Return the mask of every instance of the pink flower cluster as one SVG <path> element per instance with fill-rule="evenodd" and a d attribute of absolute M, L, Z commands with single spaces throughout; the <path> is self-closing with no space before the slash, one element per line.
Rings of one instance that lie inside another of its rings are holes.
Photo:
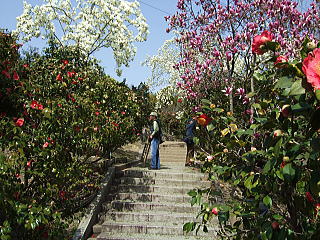
<path fill-rule="evenodd" d="M 284 54 L 280 53 L 283 58 L 279 58 L 278 63 L 286 62 L 289 57 L 297 56 L 299 52 L 299 47 L 307 34 L 313 40 L 320 19 L 315 2 L 311 4 L 309 9 L 304 12 L 298 8 L 298 2 L 291 0 L 272 0 L 268 1 L 262 0 L 254 0 L 250 1 L 236 0 L 225 1 L 219 0 L 177 0 L 178 13 L 166 18 L 169 24 L 168 31 L 177 30 L 180 34 L 176 41 L 180 45 L 181 53 L 180 61 L 175 64 L 174 68 L 178 69 L 181 73 L 181 81 L 178 86 L 185 91 L 189 97 L 199 97 L 208 86 L 217 87 L 221 85 L 221 79 L 228 77 L 232 78 L 236 59 L 242 58 L 251 63 L 255 54 L 263 54 L 265 51 L 265 44 L 269 41 L 275 41 L 279 43 Z M 266 25 L 269 31 L 262 32 Z M 251 69 L 243 69 L 244 73 Z M 279 63 L 277 67 L 283 66 Z"/>

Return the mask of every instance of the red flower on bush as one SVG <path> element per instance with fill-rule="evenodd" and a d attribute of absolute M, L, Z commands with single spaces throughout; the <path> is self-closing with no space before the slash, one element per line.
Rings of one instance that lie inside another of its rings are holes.
<path fill-rule="evenodd" d="M 15 125 L 19 127 L 23 126 L 24 122 L 24 118 L 20 118 L 16 120 L 18 121 L 15 122 Z"/>
<path fill-rule="evenodd" d="M 59 196 L 62 200 L 66 200 L 66 192 L 61 190 L 59 192 Z"/>
<path fill-rule="evenodd" d="M 272 41 L 273 38 L 272 33 L 266 30 L 260 35 L 258 35 L 254 37 L 252 45 L 252 52 L 257 54 L 260 55 L 264 54 L 267 50 L 266 48 L 265 50 L 265 44 L 268 42 Z"/>
<path fill-rule="evenodd" d="M 37 101 L 33 100 L 30 105 L 31 108 L 34 109 L 43 110 L 43 105 L 38 103 Z"/>
<path fill-rule="evenodd" d="M 275 67 L 279 68 L 283 68 L 287 65 L 284 64 L 282 64 L 288 62 L 288 57 L 284 56 L 280 55 L 282 56 L 278 56 L 274 64 L 275 64 Z"/>
<path fill-rule="evenodd" d="M 282 168 L 284 168 L 287 163 L 288 162 L 283 161 L 280 166 Z"/>
<path fill-rule="evenodd" d="M 117 127 L 120 125 L 118 123 L 112 122 L 112 126 L 113 124 L 116 128 Z"/>
<path fill-rule="evenodd" d="M 180 103 L 183 101 L 180 97 L 177 101 Z"/>
<path fill-rule="evenodd" d="M 37 101 L 33 100 L 30 105 L 30 106 L 32 109 L 36 109 L 38 105 Z"/>
<path fill-rule="evenodd" d="M 46 141 L 43 145 L 43 148 L 47 148 L 49 145 L 48 141 L 47 143 Z"/>
<path fill-rule="evenodd" d="M 8 71 L 6 70 L 2 70 L 1 74 L 2 72 L 3 76 L 4 74 L 9 80 L 11 77 Z"/>
<path fill-rule="evenodd" d="M 76 71 L 75 73 L 74 71 L 70 72 L 68 70 L 67 75 L 67 76 L 71 78 L 76 75 Z"/>
<path fill-rule="evenodd" d="M 56 80 L 61 81 L 62 81 L 62 77 L 60 73 L 56 76 Z"/>
<path fill-rule="evenodd" d="M 96 117 L 97 116 L 100 115 L 100 112 L 96 111 L 98 112 L 95 112 Z"/>
<path fill-rule="evenodd" d="M 306 197 L 309 203 L 310 202 L 314 202 L 314 200 L 310 192 L 306 192 Z"/>
<path fill-rule="evenodd" d="M 307 82 L 311 84 L 314 89 L 320 89 L 320 48 L 317 48 L 312 51 L 314 52 L 309 53 L 307 57 L 304 59 L 302 69 L 307 78 Z"/>
<path fill-rule="evenodd" d="M 13 79 L 15 80 L 19 80 L 20 78 L 17 72 L 15 70 L 13 74 Z"/>
<path fill-rule="evenodd" d="M 198 124 L 202 126 L 207 126 L 212 120 L 210 117 L 205 114 L 201 114 L 197 119 Z"/>
<path fill-rule="evenodd" d="M 211 212 L 213 213 L 211 214 L 218 215 L 218 210 L 215 206 L 215 208 L 213 208 Z"/>
<path fill-rule="evenodd" d="M 62 60 L 62 62 L 65 66 L 66 65 L 70 62 L 67 60 Z"/>

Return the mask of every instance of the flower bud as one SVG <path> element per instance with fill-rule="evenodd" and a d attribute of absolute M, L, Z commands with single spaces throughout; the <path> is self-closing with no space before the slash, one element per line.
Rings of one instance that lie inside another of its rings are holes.
<path fill-rule="evenodd" d="M 315 42 L 311 41 L 312 42 L 308 42 L 306 46 L 309 51 L 310 51 L 314 50 L 317 46 Z"/>

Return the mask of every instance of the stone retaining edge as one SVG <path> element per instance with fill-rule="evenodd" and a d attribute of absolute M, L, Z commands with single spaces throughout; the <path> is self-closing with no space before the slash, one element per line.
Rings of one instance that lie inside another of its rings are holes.
<path fill-rule="evenodd" d="M 98 215 L 101 210 L 102 205 L 110 189 L 110 185 L 111 185 L 115 176 L 116 170 L 121 170 L 128 166 L 130 164 L 126 163 L 128 164 L 119 164 L 122 166 L 118 166 L 110 167 L 107 172 L 104 179 L 101 184 L 101 189 L 100 191 L 92 202 L 89 206 L 87 212 L 86 212 L 73 236 L 72 240 L 84 240 L 90 238 L 90 235 L 92 231 L 94 225 L 97 223 Z M 139 152 L 139 156 L 133 161 L 129 163 L 132 165 L 139 163 L 140 161 L 143 150 L 143 145 L 142 143 L 142 147 Z"/>
<path fill-rule="evenodd" d="M 98 215 L 101 210 L 101 207 L 104 199 L 110 188 L 110 186 L 114 177 L 115 173 L 115 167 L 110 167 L 107 172 L 105 177 L 103 181 L 102 180 L 101 189 L 99 193 L 98 193 L 96 197 L 89 206 L 87 211 L 85 215 L 82 219 L 78 227 L 73 236 L 72 240 L 83 240 L 88 238 L 91 236 L 89 236 L 92 231 L 92 230 L 93 225 L 97 222 Z"/>

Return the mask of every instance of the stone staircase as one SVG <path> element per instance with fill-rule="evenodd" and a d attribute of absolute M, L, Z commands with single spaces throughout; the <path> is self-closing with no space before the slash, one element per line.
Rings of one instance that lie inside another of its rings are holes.
<path fill-rule="evenodd" d="M 165 142 L 160 147 L 160 154 L 161 170 L 153 170 L 140 166 L 129 168 L 118 172 L 115 179 L 114 186 L 103 207 L 105 212 L 101 214 L 99 222 L 93 228 L 93 237 L 89 240 L 106 240 L 163 239 L 191 239 L 215 239 L 216 233 L 215 229 L 209 229 L 209 233 L 198 232 L 200 236 L 196 236 L 194 232 L 186 234 L 183 230 L 183 224 L 187 222 L 194 221 L 195 217 L 199 210 L 199 207 L 189 205 L 190 197 L 186 194 L 192 189 L 198 187 L 206 187 L 210 186 L 210 182 L 206 180 L 206 176 L 195 169 L 184 167 L 186 151 L 184 143 L 170 142 Z"/>

